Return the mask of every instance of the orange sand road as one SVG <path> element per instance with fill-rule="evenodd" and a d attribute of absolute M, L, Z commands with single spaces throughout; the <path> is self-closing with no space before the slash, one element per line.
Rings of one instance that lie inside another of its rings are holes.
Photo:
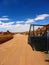
<path fill-rule="evenodd" d="M 27 36 L 18 34 L 14 35 L 14 38 L 11 40 L 5 43 L 1 44 L 0 45 L 0 65 L 49 65 L 49 62 L 45 61 L 48 60 L 49 60 L 49 58 L 42 52 L 33 51 L 31 47 L 28 43 L 27 40 Z"/>

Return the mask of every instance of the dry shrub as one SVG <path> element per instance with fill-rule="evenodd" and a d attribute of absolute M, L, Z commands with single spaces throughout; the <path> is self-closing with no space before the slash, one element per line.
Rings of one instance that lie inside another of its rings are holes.
<path fill-rule="evenodd" d="M 0 34 L 0 44 L 7 41 L 12 39 L 13 37 L 13 35 L 12 34 L 8 34 L 4 35 L 5 34 Z"/>

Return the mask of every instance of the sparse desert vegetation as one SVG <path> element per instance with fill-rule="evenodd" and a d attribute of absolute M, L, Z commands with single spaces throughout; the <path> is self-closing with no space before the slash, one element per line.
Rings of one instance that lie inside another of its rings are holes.
<path fill-rule="evenodd" d="M 8 31 L 6 32 L 1 32 L 0 35 L 0 44 L 12 39 L 13 38 L 13 34 Z"/>

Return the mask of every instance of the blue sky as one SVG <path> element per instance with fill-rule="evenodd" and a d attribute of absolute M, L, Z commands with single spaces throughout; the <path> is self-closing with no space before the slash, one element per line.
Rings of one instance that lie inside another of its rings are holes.
<path fill-rule="evenodd" d="M 26 21 L 27 23 L 33 23 L 33 24 L 36 24 L 37 23 L 37 24 L 49 24 L 49 0 L 0 0 L 0 31 L 6 31 L 6 30 L 9 30 L 13 32 L 21 32 L 21 31 L 27 31 L 29 27 L 28 25 L 26 25 Z M 40 17 L 40 18 L 44 17 L 43 19 L 38 19 L 36 20 L 37 16 L 38 18 Z M 25 23 L 24 25 L 19 23 Z M 19 27 L 23 27 L 23 29 Z M 27 28 L 27 30 L 25 29 L 24 28 Z M 18 22 L 19 24 L 16 24 Z M 10 27 L 12 27 L 11 30 Z M 13 27 L 15 30 L 13 30 Z M 19 29 L 16 31 L 16 29 Z M 8 29 L 9 26 L 9 29 Z M 25 27 L 25 26 L 27 26 Z M 29 21 L 29 22 L 28 21 Z M 31 21 L 31 22 L 30 21 Z M 12 22 L 13 22 L 13 23 Z M 10 23 L 10 24 L 9 23 Z M 2 24 L 2 25 L 1 24 Z M 3 25 L 4 25 L 4 26 Z M 10 26 L 11 25 L 11 26 Z M 14 27 L 15 27 L 15 28 Z M 27 27 L 28 27 L 28 28 Z"/>

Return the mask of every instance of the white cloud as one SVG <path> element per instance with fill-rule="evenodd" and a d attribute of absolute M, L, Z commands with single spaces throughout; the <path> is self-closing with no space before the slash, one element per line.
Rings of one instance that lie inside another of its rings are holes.
<path fill-rule="evenodd" d="M 16 21 L 16 23 L 19 23 L 17 24 L 22 23 L 25 21 Z"/>
<path fill-rule="evenodd" d="M 12 31 L 13 32 L 22 32 L 30 30 L 29 29 L 29 24 L 18 24 L 12 25 L 10 21 L 9 23 L 5 23 L 1 22 L 2 24 L 1 26 L 0 24 L 0 28 Z M 8 24 L 10 23 L 10 25 Z"/>
<path fill-rule="evenodd" d="M 8 20 L 10 19 L 6 17 L 2 17 L 1 19 L 0 17 L 0 20 Z"/>
<path fill-rule="evenodd" d="M 2 24 L 6 25 L 11 25 L 15 23 L 13 22 L 9 22 L 5 23 Z"/>
<path fill-rule="evenodd" d="M 14 32 L 22 32 L 29 31 L 29 26 L 31 25 L 27 24 L 20 24 L 17 28 L 17 24 L 16 27 L 15 25 Z"/>
<path fill-rule="evenodd" d="M 0 21 L 0 25 L 2 25 L 2 21 Z"/>
<path fill-rule="evenodd" d="M 13 22 L 9 22 L 5 23 L 1 21 L 0 22 L 0 28 L 6 28 L 12 25 L 13 24 L 15 23 Z"/>
<path fill-rule="evenodd" d="M 35 21 L 39 20 L 43 20 L 47 17 L 49 17 L 49 14 L 41 14 L 43 15 L 38 15 L 35 19 Z"/>
<path fill-rule="evenodd" d="M 25 22 L 28 23 L 33 23 L 34 21 L 34 19 L 29 19 Z"/>
<path fill-rule="evenodd" d="M 1 16 L 7 18 L 9 16 Z"/>
<path fill-rule="evenodd" d="M 25 24 L 27 23 L 33 23 L 38 20 L 43 20 L 47 17 L 49 17 L 49 14 L 41 14 L 43 15 L 38 15 L 36 18 L 32 19 L 28 19 L 25 21 L 16 21 L 16 24 L 13 23 L 15 22 L 9 22 L 3 23 L 5 22 L 0 21 L 0 28 L 3 29 L 9 30 L 13 32 L 20 32 L 29 31 L 29 29 L 30 25 L 28 24 Z M 35 27 L 36 30 L 38 27 Z M 4 19 L 3 19 L 1 20 L 6 20 Z M 22 24 L 20 23 L 26 23 Z M 1 19 L 1 18 L 0 17 L 0 19 Z M 8 19 L 8 18 L 7 17 L 7 19 Z"/>

